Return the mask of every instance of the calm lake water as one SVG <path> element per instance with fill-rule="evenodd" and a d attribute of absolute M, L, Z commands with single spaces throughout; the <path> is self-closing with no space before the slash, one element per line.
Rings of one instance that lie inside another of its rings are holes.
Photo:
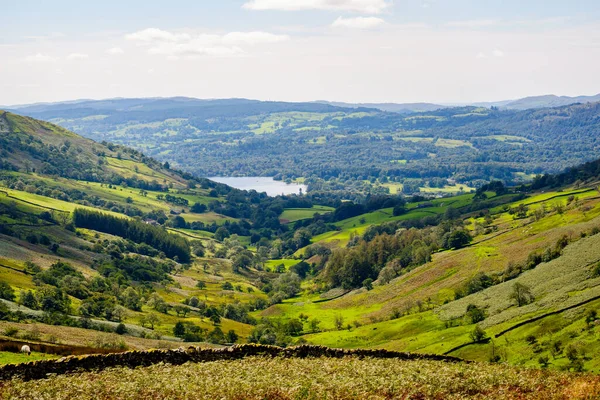
<path fill-rule="evenodd" d="M 278 181 L 274 180 L 270 177 L 209 177 L 210 180 L 228 185 L 235 188 L 243 190 L 255 190 L 258 192 L 265 192 L 270 196 L 275 196 L 283 194 L 298 194 L 301 188 L 303 193 L 306 193 L 307 185 L 295 184 L 297 183 L 288 184 L 282 181 Z"/>

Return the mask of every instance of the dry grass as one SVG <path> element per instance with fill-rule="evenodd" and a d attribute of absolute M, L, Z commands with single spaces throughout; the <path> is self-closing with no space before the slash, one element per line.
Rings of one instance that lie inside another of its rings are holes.
<path fill-rule="evenodd" d="M 25 332 L 36 332 L 40 334 L 40 341 L 53 342 L 67 345 L 78 346 L 87 346 L 92 345 L 98 341 L 107 341 L 114 340 L 115 334 L 79 328 L 71 327 L 49 325 L 38 323 L 33 324 L 17 323 L 4 321 L 0 321 L 0 335 L 4 333 L 8 328 L 15 328 L 19 330 L 18 336 L 22 336 Z M 143 350 L 157 348 L 179 348 L 183 343 L 170 341 L 149 339 L 144 339 L 137 337 L 125 335 L 121 335 L 117 338 L 123 341 L 129 350 Z M 206 344 L 199 344 L 206 346 Z"/>
<path fill-rule="evenodd" d="M 340 359 L 311 358 L 293 359 L 253 357 L 241 360 L 212 362 L 174 366 L 162 364 L 136 369 L 118 368 L 95 373 L 84 373 L 56 376 L 44 380 L 25 382 L 17 380 L 1 383 L 0 394 L 4 399 L 141 399 L 400 399 L 568 399 L 591 399 L 600 397 L 600 377 L 593 375 L 582 375 L 515 368 L 501 365 L 449 363 L 430 361 L 403 361 L 391 359 L 348 358 Z"/>

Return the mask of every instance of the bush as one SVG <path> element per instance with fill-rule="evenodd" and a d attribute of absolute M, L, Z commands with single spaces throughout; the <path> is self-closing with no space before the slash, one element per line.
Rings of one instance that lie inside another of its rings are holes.
<path fill-rule="evenodd" d="M 126 327 L 123 323 L 119 323 L 116 329 L 115 328 L 115 333 L 120 334 L 118 335 L 122 335 L 128 332 Z"/>
<path fill-rule="evenodd" d="M 473 342 L 479 342 L 485 339 L 487 336 L 486 332 L 485 332 L 478 324 L 470 334 L 470 337 Z"/>
<path fill-rule="evenodd" d="M 5 299 L 10 301 L 14 301 L 15 299 L 15 293 L 12 287 L 7 283 L 3 281 L 0 281 L 0 298 Z"/>

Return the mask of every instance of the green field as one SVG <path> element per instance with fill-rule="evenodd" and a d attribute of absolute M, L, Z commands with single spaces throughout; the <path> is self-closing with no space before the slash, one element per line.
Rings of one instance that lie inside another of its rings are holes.
<path fill-rule="evenodd" d="M 294 222 L 300 220 L 312 218 L 316 213 L 322 214 L 326 214 L 335 210 L 331 207 L 314 205 L 312 208 L 291 208 L 285 209 L 283 213 L 279 217 L 280 220 L 287 223 Z"/>

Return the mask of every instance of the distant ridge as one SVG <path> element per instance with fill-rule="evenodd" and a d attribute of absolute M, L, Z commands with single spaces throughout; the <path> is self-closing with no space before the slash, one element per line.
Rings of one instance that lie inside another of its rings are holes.
<path fill-rule="evenodd" d="M 348 108 L 374 108 L 383 111 L 401 113 L 428 112 L 450 107 L 452 106 L 441 105 L 432 103 L 358 103 L 334 102 L 319 100 L 316 103 L 332 105 L 334 106 Z"/>
<path fill-rule="evenodd" d="M 580 103 L 585 103 L 600 102 L 600 94 L 590 96 L 581 96 L 573 97 L 565 96 L 547 95 L 527 97 L 510 102 L 503 106 L 499 107 L 503 108 L 521 110 L 537 108 L 557 107 Z"/>
<path fill-rule="evenodd" d="M 114 98 L 97 100 L 81 99 L 69 101 L 53 102 L 45 102 L 7 106 L 1 108 L 44 119 L 44 114 L 78 110 L 80 114 L 88 112 L 92 115 L 99 110 L 125 112 L 159 110 L 186 109 L 191 112 L 203 110 L 214 107 L 229 107 L 248 106 L 262 108 L 264 112 L 276 112 L 286 110 L 321 112 L 330 112 L 339 109 L 354 110 L 352 109 L 375 110 L 404 114 L 428 112 L 460 106 L 493 107 L 509 110 L 522 110 L 566 106 L 571 104 L 600 102 L 600 94 L 588 96 L 560 96 L 548 95 L 532 96 L 514 100 L 507 100 L 484 102 L 438 104 L 425 102 L 403 103 L 384 102 L 380 103 L 355 103 L 321 100 L 305 102 L 264 101 L 244 98 L 202 99 L 182 96 L 170 97 L 124 98 Z"/>

